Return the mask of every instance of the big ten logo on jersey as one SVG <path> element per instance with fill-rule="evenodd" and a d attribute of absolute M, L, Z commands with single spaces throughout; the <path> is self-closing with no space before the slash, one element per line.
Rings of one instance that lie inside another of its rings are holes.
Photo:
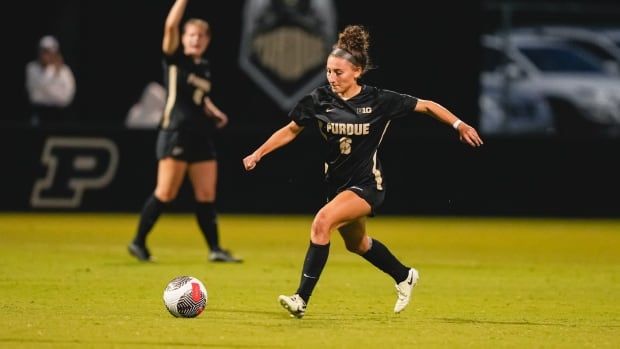
<path fill-rule="evenodd" d="M 290 109 L 302 97 L 325 80 L 324 66 L 326 58 L 337 38 L 337 20 L 334 0 L 312 0 L 296 1 L 280 0 L 264 1 L 246 0 L 243 11 L 243 23 L 239 62 L 240 66 L 254 81 L 267 94 L 284 110 Z"/>
<path fill-rule="evenodd" d="M 75 208 L 80 207 L 84 191 L 105 188 L 115 176 L 119 160 L 119 153 L 116 144 L 109 139 L 101 138 L 50 137 L 46 140 L 41 159 L 42 164 L 47 167 L 46 176 L 35 181 L 30 201 L 32 207 L 41 208 Z"/>
<path fill-rule="evenodd" d="M 357 114 L 371 114 L 372 112 L 372 107 L 358 107 L 357 109 L 356 107 Z"/>

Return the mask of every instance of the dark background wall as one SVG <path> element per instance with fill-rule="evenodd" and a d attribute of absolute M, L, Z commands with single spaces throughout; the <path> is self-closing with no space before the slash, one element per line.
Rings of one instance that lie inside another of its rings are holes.
<path fill-rule="evenodd" d="M 7 73 L 20 98 L 9 100 L 11 110 L 19 111 L 2 117 L 9 120 L 22 120 L 27 105 L 23 87 L 23 66 L 35 56 L 38 39 L 44 34 L 51 33 L 59 36 L 66 61 L 75 69 L 79 92 L 74 106 L 81 122 L 122 122 L 128 109 L 139 97 L 145 84 L 151 80 L 161 81 L 161 42 L 164 20 L 173 1 L 104 1 L 53 0 L 44 2 L 20 1 L 18 13 L 25 20 L 17 27 L 9 26 L 8 30 L 20 33 L 9 37 L 11 56 L 5 57 L 13 67 Z M 365 24 L 373 36 L 372 56 L 378 69 L 367 76 L 368 82 L 426 97 L 440 99 L 463 114 L 475 115 L 478 58 L 476 48 L 480 12 L 476 6 L 453 4 L 443 1 L 426 4 L 407 5 L 395 0 L 385 2 L 386 6 L 361 6 L 357 1 L 335 1 L 339 30 L 348 24 Z M 214 37 L 206 56 L 212 61 L 214 86 L 213 97 L 236 121 L 263 123 L 269 121 L 281 122 L 285 115 L 238 66 L 243 0 L 221 2 L 191 1 L 186 14 L 207 19 L 213 27 Z"/>
<path fill-rule="evenodd" d="M 40 162 L 44 141 L 51 136 L 106 136 L 117 141 L 121 150 L 120 167 L 114 180 L 106 190 L 86 192 L 80 210 L 110 210 L 137 211 L 155 184 L 154 131 L 131 131 L 122 127 L 125 115 L 149 81 L 161 81 L 160 48 L 163 22 L 173 1 L 104 1 L 53 0 L 44 2 L 25 0 L 16 4 L 17 24 L 1 24 L 10 35 L 3 59 L 5 84 L 11 92 L 4 94 L 1 128 L 6 136 L 0 142 L 2 149 L 11 149 L 2 171 L 2 210 L 30 210 L 29 198 L 35 180 L 44 176 L 47 169 Z M 460 143 L 452 129 L 426 117 L 413 114 L 394 123 L 386 136 L 381 154 L 388 183 L 388 195 L 383 209 L 384 213 L 425 214 L 604 216 L 620 216 L 617 160 L 620 141 L 616 139 L 580 138 L 485 138 L 485 147 L 473 150 Z M 219 134 L 220 173 L 219 204 L 221 210 L 231 212 L 314 212 L 323 201 L 321 181 L 322 162 L 317 151 L 317 134 L 307 131 L 291 145 L 266 158 L 254 173 L 245 173 L 241 167 L 241 159 L 287 121 L 286 114 L 239 68 L 238 61 L 243 1 L 191 1 L 187 13 L 208 20 L 213 28 L 214 37 L 207 55 L 213 66 L 213 100 L 232 118 L 229 126 Z M 485 9 L 482 3 L 441 1 L 411 3 L 393 0 L 367 3 L 349 0 L 335 0 L 339 30 L 347 24 L 363 24 L 369 28 L 373 39 L 371 53 L 377 68 L 366 76 L 367 83 L 439 102 L 473 125 L 477 124 L 478 78 L 480 63 L 479 34 L 499 17 L 496 11 Z M 72 108 L 77 122 L 67 127 L 32 130 L 27 125 L 27 105 L 23 84 L 25 64 L 35 56 L 38 38 L 50 33 L 59 37 L 66 61 L 75 71 L 78 91 Z M 191 195 L 186 185 L 174 207 L 184 211 L 191 206 Z"/>

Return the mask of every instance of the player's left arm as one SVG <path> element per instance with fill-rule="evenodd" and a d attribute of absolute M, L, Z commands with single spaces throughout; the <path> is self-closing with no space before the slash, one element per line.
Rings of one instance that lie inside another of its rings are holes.
<path fill-rule="evenodd" d="M 435 102 L 428 100 L 419 99 L 414 109 L 415 112 L 423 113 L 429 115 L 446 124 L 451 125 L 459 132 L 459 137 L 461 141 L 475 147 L 482 146 L 483 142 L 475 129 L 463 121 L 443 106 Z"/>
<path fill-rule="evenodd" d="M 216 119 L 216 127 L 221 128 L 225 126 L 228 122 L 228 116 L 218 108 L 208 96 L 204 100 L 204 109 L 207 115 Z"/>

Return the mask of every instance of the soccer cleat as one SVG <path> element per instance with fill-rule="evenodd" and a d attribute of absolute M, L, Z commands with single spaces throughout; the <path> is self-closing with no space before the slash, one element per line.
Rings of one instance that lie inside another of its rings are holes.
<path fill-rule="evenodd" d="M 396 285 L 397 295 L 398 297 L 394 309 L 394 313 L 400 313 L 409 303 L 411 299 L 413 290 L 419 278 L 419 274 L 415 268 L 411 268 L 406 279 Z"/>
<path fill-rule="evenodd" d="M 135 243 L 132 243 L 128 245 L 128 250 L 131 255 L 135 257 L 140 261 L 146 262 L 150 262 L 154 260 L 153 259 L 148 250 L 145 246 L 141 246 Z"/>
<path fill-rule="evenodd" d="M 241 263 L 243 260 L 240 258 L 233 256 L 229 251 L 225 250 L 219 250 L 215 251 L 211 251 L 209 254 L 209 261 L 214 262 L 236 263 Z"/>
<path fill-rule="evenodd" d="M 278 299 L 282 307 L 286 309 L 290 314 L 291 317 L 302 318 L 305 314 L 306 308 L 306 304 L 304 300 L 297 294 L 291 296 L 279 295 Z"/>

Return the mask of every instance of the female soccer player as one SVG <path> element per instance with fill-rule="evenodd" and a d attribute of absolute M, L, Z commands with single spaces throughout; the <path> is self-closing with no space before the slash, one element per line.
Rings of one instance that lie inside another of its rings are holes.
<path fill-rule="evenodd" d="M 338 42 L 327 58 L 326 69 L 328 85 L 317 88 L 299 102 L 290 112 L 291 122 L 277 131 L 263 144 L 251 154 L 243 159 L 245 170 L 252 170 L 264 156 L 296 138 L 305 127 L 316 125 L 328 146 L 325 175 L 328 188 L 327 203 L 317 212 L 311 227 L 310 244 L 306 254 L 299 286 L 295 294 L 291 296 L 279 295 L 279 302 L 293 316 L 300 318 L 304 316 L 309 299 L 327 260 L 332 230 L 337 229 L 344 240 L 347 249 L 360 255 L 379 269 L 390 275 L 396 283 L 397 297 L 394 312 L 399 313 L 407 306 L 419 277 L 417 270 L 404 265 L 378 240 L 370 238 L 366 231 L 366 216 L 374 216 L 374 211 L 383 201 L 385 194 L 382 169 L 377 156 L 377 150 L 390 121 L 413 111 L 429 115 L 442 122 L 452 126 L 458 131 L 460 140 L 474 147 L 480 147 L 483 143 L 476 130 L 437 103 L 362 84 L 358 80 L 370 66 L 368 32 L 362 26 L 348 26 L 340 33 Z"/>
<path fill-rule="evenodd" d="M 196 203 L 196 218 L 210 250 L 209 260 L 216 262 L 238 262 L 242 261 L 220 247 L 215 206 L 217 171 L 216 151 L 213 142 L 214 130 L 226 125 L 228 118 L 212 101 L 209 96 L 211 88 L 209 63 L 202 57 L 211 41 L 211 31 L 208 23 L 200 19 L 189 19 L 184 26 L 183 34 L 180 35 L 179 26 L 187 4 L 187 0 L 177 0 L 172 7 L 166 19 L 162 47 L 164 55 L 165 74 L 164 79 L 167 89 L 167 98 L 158 136 L 156 150 L 158 161 L 157 183 L 154 193 L 147 200 L 143 208 L 135 237 L 128 247 L 130 253 L 141 261 L 151 261 L 151 256 L 146 246 L 146 238 L 160 215 L 165 205 L 174 200 L 187 173 L 192 184 Z"/>

